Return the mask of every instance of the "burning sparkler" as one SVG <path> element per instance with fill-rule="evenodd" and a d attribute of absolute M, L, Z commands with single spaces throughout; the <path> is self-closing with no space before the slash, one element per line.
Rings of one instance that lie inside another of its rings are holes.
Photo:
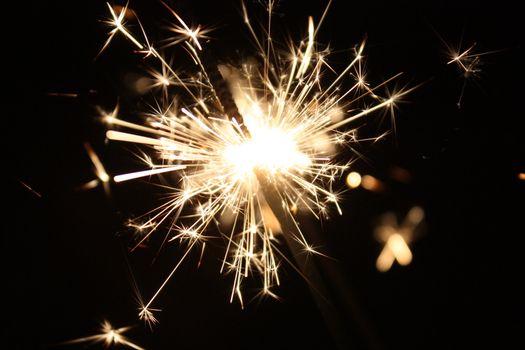
<path fill-rule="evenodd" d="M 103 50 L 119 32 L 145 55 L 156 58 L 162 66 L 160 77 L 170 77 L 163 82 L 178 85 L 189 100 L 179 101 L 180 109 L 174 109 L 171 101 L 161 113 L 148 114 L 144 124 L 131 123 L 113 115 L 106 116 L 105 121 L 111 129 L 106 134 L 108 139 L 150 147 L 154 155 L 146 161 L 147 169 L 113 177 L 116 182 L 176 172 L 180 177 L 167 201 L 152 212 L 140 226 L 147 229 L 137 247 L 168 220 L 170 240 L 186 241 L 187 247 L 182 257 L 150 300 L 142 305 L 140 317 L 148 321 L 153 317 L 151 305 L 192 249 L 205 241 L 204 233 L 216 220 L 230 226 L 228 232 L 221 232 L 226 246 L 221 272 L 233 273 L 231 300 L 236 296 L 243 303 L 242 287 L 245 277 L 258 274 L 262 277 L 262 294 L 274 295 L 271 288 L 279 284 L 279 257 L 289 260 L 281 255 L 278 245 L 281 235 L 289 242 L 297 242 L 305 252 L 315 252 L 301 231 L 295 217 L 297 210 L 308 212 L 318 218 L 324 216 L 331 204 L 340 214 L 339 195 L 334 188 L 335 181 L 348 169 L 350 161 L 339 163 L 338 149 L 357 141 L 355 123 L 374 112 L 394 111 L 396 103 L 409 91 L 405 89 L 381 98 L 376 91 L 398 75 L 372 88 L 365 80 L 363 60 L 364 42 L 355 48 L 350 63 L 332 79 L 327 78 L 335 71 L 326 63 L 331 50 L 317 47 L 316 36 L 330 5 L 330 1 L 316 26 L 312 16 L 307 21 L 308 37 L 285 55 L 275 49 L 271 36 L 272 12 L 274 1 L 268 1 L 268 19 L 265 38 L 258 37 L 243 3 L 244 21 L 260 54 L 260 62 L 245 62 L 236 67 L 224 65 L 209 66 L 202 56 L 207 47 L 200 39 L 206 38 L 207 29 L 201 27 L 190 28 L 174 10 L 165 5 L 176 20 L 172 32 L 177 34 L 167 46 L 182 45 L 199 70 L 193 74 L 178 73 L 148 39 L 144 30 L 137 37 L 124 24 L 126 6 L 118 13 L 108 4 L 111 17 L 107 22 L 112 28 Z M 352 81 L 351 86 L 344 86 L 350 77 Z M 190 224 L 182 224 L 188 218 Z"/>

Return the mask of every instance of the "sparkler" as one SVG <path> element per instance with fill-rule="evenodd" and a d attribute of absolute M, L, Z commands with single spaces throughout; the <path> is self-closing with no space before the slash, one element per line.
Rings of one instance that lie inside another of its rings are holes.
<path fill-rule="evenodd" d="M 171 188 L 168 200 L 150 213 L 140 227 L 147 228 L 136 247 L 144 242 L 164 224 L 168 223 L 169 241 L 184 241 L 187 247 L 182 257 L 153 296 L 141 308 L 140 316 L 144 321 L 152 320 L 152 304 L 193 248 L 204 245 L 204 233 L 214 222 L 220 222 L 221 233 L 226 245 L 221 271 L 234 274 L 230 302 L 236 296 L 243 305 L 242 287 L 245 278 L 258 274 L 262 280 L 261 294 L 275 296 L 272 289 L 280 283 L 279 274 L 280 258 L 292 262 L 280 253 L 279 242 L 282 236 L 290 246 L 298 246 L 303 252 L 318 253 L 305 238 L 295 217 L 297 211 L 309 212 L 318 219 L 328 214 L 328 206 L 334 206 L 341 215 L 340 194 L 333 188 L 336 181 L 349 167 L 351 161 L 338 161 L 340 149 L 358 142 L 356 134 L 359 120 L 375 112 L 385 111 L 393 113 L 397 102 L 411 90 L 401 90 L 382 98 L 376 91 L 399 75 L 394 76 L 372 88 L 364 79 L 364 42 L 354 48 L 350 62 L 338 75 L 328 63 L 330 49 L 318 47 L 316 36 L 330 5 L 330 1 L 316 26 L 312 16 L 307 21 L 308 37 L 298 45 L 291 44 L 287 53 L 278 52 L 271 37 L 273 1 L 268 1 L 269 14 L 265 38 L 259 38 L 252 24 L 246 6 L 242 5 L 244 21 L 260 56 L 260 62 L 242 62 L 239 66 L 215 65 L 209 66 L 203 56 L 207 46 L 200 41 L 206 37 L 207 28 L 190 28 L 177 12 L 163 3 L 176 20 L 172 32 L 176 33 L 165 46 L 181 45 L 194 62 L 198 70 L 193 73 L 178 73 L 148 39 L 140 22 L 141 34 L 137 37 L 124 24 L 126 5 L 118 15 L 108 3 L 111 19 L 106 22 L 112 27 L 102 52 L 119 32 L 142 54 L 156 58 L 162 66 L 161 77 L 170 77 L 163 82 L 174 82 L 188 99 L 180 102 L 181 108 L 173 108 L 175 98 L 157 113 L 148 113 L 144 124 L 130 123 L 113 114 L 104 118 L 111 129 L 106 134 L 108 139 L 142 145 L 152 150 L 152 156 L 145 157 L 146 169 L 113 177 L 116 182 L 164 174 L 176 173 L 179 177 L 178 183 Z M 229 223 L 227 233 L 221 229 Z"/>

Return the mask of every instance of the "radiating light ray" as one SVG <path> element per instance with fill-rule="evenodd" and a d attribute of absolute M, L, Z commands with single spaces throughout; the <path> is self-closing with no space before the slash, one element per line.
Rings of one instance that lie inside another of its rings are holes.
<path fill-rule="evenodd" d="M 375 231 L 376 237 L 380 242 L 384 243 L 384 246 L 376 261 L 376 268 L 381 272 L 385 272 L 389 270 L 395 261 L 404 266 L 408 265 L 412 261 L 413 255 L 408 245 L 414 240 L 416 230 L 424 220 L 424 210 L 417 206 L 410 209 L 402 223 L 398 225 L 396 216 L 392 213 L 387 213 L 382 216 L 380 224 L 376 227 Z"/>
<path fill-rule="evenodd" d="M 100 332 L 99 334 L 83 337 L 64 342 L 61 344 L 66 345 L 84 343 L 94 344 L 99 343 L 103 343 L 105 348 L 123 346 L 138 350 L 143 350 L 145 349 L 134 343 L 128 338 L 123 335 L 124 333 L 128 331 L 131 327 L 114 328 L 108 320 L 104 320 L 101 325 Z"/>
<path fill-rule="evenodd" d="M 115 112 L 105 118 L 109 127 L 125 129 L 107 131 L 107 139 L 133 143 L 151 150 L 145 162 L 150 169 L 114 177 L 117 182 L 176 170 L 180 180 L 173 187 L 167 201 L 148 214 L 147 231 L 137 245 L 141 244 L 164 223 L 170 221 L 169 241 L 179 241 L 185 245 L 182 257 L 141 311 L 141 318 L 153 317 L 151 306 L 193 248 L 204 245 L 204 233 L 210 225 L 231 218 L 228 225 L 221 223 L 221 233 L 226 245 L 221 271 L 233 274 L 231 298 L 237 297 L 243 304 L 242 289 L 244 278 L 261 275 L 263 295 L 275 296 L 271 289 L 280 283 L 279 274 L 280 258 L 289 261 L 278 248 L 282 235 L 292 235 L 275 214 L 276 199 L 285 210 L 278 215 L 289 215 L 288 226 L 294 226 L 293 240 L 299 242 L 306 254 L 323 255 L 305 239 L 294 216 L 299 211 L 309 212 L 318 218 L 328 217 L 330 207 L 341 214 L 340 195 L 333 187 L 352 163 L 338 161 L 340 146 L 358 142 L 355 131 L 361 119 L 380 111 L 393 113 L 395 105 L 412 89 L 406 89 L 381 97 L 378 91 L 399 74 L 373 87 L 364 80 L 364 41 L 356 47 L 348 65 L 338 74 L 328 65 L 329 49 L 320 47 L 315 38 L 319 29 L 312 16 L 307 20 L 308 34 L 303 44 L 290 45 L 290 55 L 276 51 L 271 34 L 273 1 L 269 1 L 266 37 L 261 39 L 251 25 L 247 7 L 242 3 L 244 20 L 259 52 L 260 62 L 248 61 L 235 66 L 206 67 L 200 56 L 205 49 L 199 41 L 205 31 L 190 28 L 176 12 L 163 3 L 179 23 L 173 31 L 181 35 L 174 40 L 187 52 L 195 63 L 197 72 L 181 70 L 179 74 L 153 47 L 141 25 L 146 44 L 138 43 L 159 60 L 163 72 L 170 75 L 189 98 L 180 102 L 180 108 L 172 109 L 172 102 L 166 101 L 168 108 L 153 108 L 160 113 L 149 113 L 143 125 L 120 120 Z M 112 10 L 114 30 L 132 36 Z M 221 89 L 226 89 L 234 106 L 229 106 Z M 270 200 L 268 186 L 277 189 Z M 226 82 L 226 87 L 218 87 L 216 79 Z M 328 10 L 328 5 L 318 23 L 323 21 Z M 375 142 L 385 135 L 369 139 Z M 334 79 L 325 78 L 329 73 Z"/>

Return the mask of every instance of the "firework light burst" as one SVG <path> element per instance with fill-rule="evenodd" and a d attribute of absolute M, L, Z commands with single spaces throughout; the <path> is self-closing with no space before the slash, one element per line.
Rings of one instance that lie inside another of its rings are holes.
<path fill-rule="evenodd" d="M 341 150 L 350 149 L 358 142 L 357 129 L 363 118 L 374 113 L 393 113 L 397 102 L 409 91 L 403 90 L 379 96 L 377 91 L 398 75 L 371 87 L 365 79 L 364 62 L 364 42 L 354 47 L 348 64 L 338 74 L 328 63 L 331 50 L 317 43 L 317 33 L 327 13 L 330 3 L 317 22 L 311 17 L 306 21 L 307 35 L 301 43 L 288 45 L 288 50 L 282 52 L 271 38 L 273 1 L 267 3 L 268 17 L 263 38 L 258 36 L 244 3 L 242 9 L 245 24 L 258 52 L 258 59 L 247 60 L 237 65 L 210 65 L 206 55 L 207 35 L 209 29 L 202 27 L 191 28 L 174 9 L 163 4 L 173 17 L 172 36 L 164 45 L 171 48 L 182 47 L 195 63 L 195 69 L 176 69 L 146 36 L 146 32 L 134 13 L 134 27 L 125 25 L 127 6 L 118 10 L 108 4 L 110 17 L 106 22 L 111 28 L 104 50 L 116 35 L 122 35 L 136 48 L 138 53 L 160 62 L 161 70 L 157 72 L 149 70 L 149 75 L 159 80 L 150 86 L 163 88 L 154 113 L 148 113 L 142 124 L 129 122 L 114 113 L 105 117 L 108 139 L 136 144 L 144 148 L 144 169 L 113 177 L 116 183 L 130 180 L 174 173 L 176 179 L 169 188 L 169 198 L 150 213 L 140 225 L 142 235 L 135 246 L 141 244 L 162 227 L 167 227 L 169 241 L 182 241 L 185 248 L 182 257 L 153 296 L 141 305 L 140 317 L 147 322 L 155 320 L 151 309 L 155 300 L 191 250 L 205 247 L 210 227 L 217 223 L 226 247 L 220 273 L 231 273 L 233 277 L 231 300 L 237 298 L 243 304 L 243 280 L 250 276 L 260 276 L 262 283 L 260 293 L 274 297 L 273 288 L 280 283 L 279 268 L 281 260 L 292 261 L 284 256 L 279 248 L 282 238 L 298 242 L 306 253 L 317 253 L 302 233 L 296 218 L 298 210 L 320 218 L 326 216 L 330 207 L 342 214 L 336 183 L 349 167 L 351 158 L 341 162 Z M 167 86 L 176 87 L 179 98 L 167 97 Z M 282 221 L 282 212 L 286 215 L 290 225 Z M 383 134 L 368 140 L 378 140 Z"/>

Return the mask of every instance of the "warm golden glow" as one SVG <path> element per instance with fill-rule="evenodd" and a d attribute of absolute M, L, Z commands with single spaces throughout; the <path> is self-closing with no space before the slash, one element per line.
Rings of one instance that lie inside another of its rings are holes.
<path fill-rule="evenodd" d="M 360 174 L 356 172 L 352 172 L 348 174 L 346 179 L 346 183 L 349 188 L 356 188 L 360 186 L 362 179 Z"/>
<path fill-rule="evenodd" d="M 381 224 L 376 229 L 376 235 L 379 240 L 384 242 L 384 246 L 376 261 L 376 268 L 381 272 L 387 272 L 396 260 L 400 265 L 405 266 L 411 263 L 413 256 L 408 244 L 414 239 L 414 234 L 417 227 L 421 224 L 424 219 L 424 212 L 422 208 L 417 206 L 410 209 L 402 223 L 398 225 L 396 216 L 392 213 L 387 213 L 382 217 Z"/>
<path fill-rule="evenodd" d="M 408 183 L 410 182 L 412 177 L 411 173 L 407 170 L 398 166 L 394 166 L 389 169 L 389 173 L 390 177 L 397 181 L 404 183 Z"/>
<path fill-rule="evenodd" d="M 525 173 L 519 173 L 518 176 L 519 179 L 521 180 L 525 180 Z"/>
<path fill-rule="evenodd" d="M 251 138 L 238 144 L 228 145 L 224 150 L 223 156 L 226 163 L 233 166 L 235 174 L 234 176 L 240 179 L 246 178 L 246 176 L 255 176 L 254 170 L 260 168 L 267 170 L 271 173 L 284 172 L 294 169 L 298 171 L 304 170 L 312 163 L 307 155 L 299 151 L 296 143 L 289 133 L 277 128 L 262 128 L 250 130 Z"/>
<path fill-rule="evenodd" d="M 361 181 L 361 185 L 364 189 L 375 192 L 380 192 L 384 190 L 384 186 L 382 182 L 376 178 L 370 175 L 363 175 Z"/>
<path fill-rule="evenodd" d="M 376 262 L 376 266 L 379 271 L 384 272 L 389 270 L 395 260 L 401 265 L 405 266 L 409 264 L 412 260 L 412 254 L 407 244 L 401 235 L 397 233 L 393 233 L 389 238 L 378 258 Z"/>

